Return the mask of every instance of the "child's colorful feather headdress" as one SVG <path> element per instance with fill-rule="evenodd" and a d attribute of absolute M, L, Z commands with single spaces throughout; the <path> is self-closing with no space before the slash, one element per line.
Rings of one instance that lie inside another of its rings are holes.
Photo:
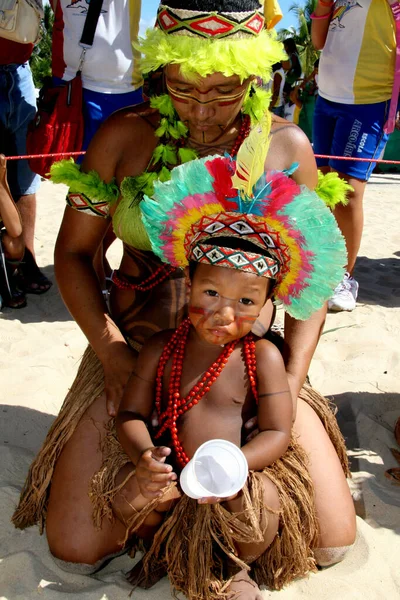
<path fill-rule="evenodd" d="M 177 267 L 185 267 L 191 261 L 238 269 L 276 280 L 273 297 L 283 303 L 286 311 L 296 319 L 306 319 L 323 305 L 342 278 L 347 260 L 344 240 L 330 210 L 316 193 L 298 185 L 284 173 L 270 172 L 264 173 L 264 164 L 268 146 L 268 137 L 262 125 L 254 129 L 239 150 L 236 162 L 228 157 L 214 156 L 192 161 L 174 169 L 170 181 L 164 183 L 156 182 L 153 199 L 146 197 L 141 204 L 142 218 L 154 251 L 163 261 Z M 253 251 L 235 250 L 235 243 L 230 243 L 229 248 L 221 246 L 217 238 L 245 239 L 252 244 Z M 335 185 L 338 192 L 343 194 L 342 185 L 338 180 Z"/>

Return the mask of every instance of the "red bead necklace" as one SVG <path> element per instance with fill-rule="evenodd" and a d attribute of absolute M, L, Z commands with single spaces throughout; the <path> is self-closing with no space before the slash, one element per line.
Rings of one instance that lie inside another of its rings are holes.
<path fill-rule="evenodd" d="M 239 129 L 238 135 L 231 150 L 229 154 L 231 158 L 235 157 L 240 147 L 243 142 L 248 136 L 250 132 L 251 127 L 251 123 L 250 116 L 246 114 L 243 118 L 240 130 Z"/>
<path fill-rule="evenodd" d="M 112 279 L 113 284 L 115 284 L 118 289 L 144 291 L 148 291 L 155 287 L 170 276 L 175 271 L 175 267 L 166 264 L 162 264 L 146 279 L 140 283 L 134 283 L 130 282 L 116 270 L 113 272 Z"/>
<path fill-rule="evenodd" d="M 190 460 L 186 454 L 179 439 L 177 421 L 185 412 L 194 406 L 209 392 L 212 385 L 217 379 L 226 365 L 230 356 L 241 339 L 235 340 L 225 345 L 220 355 L 186 396 L 182 397 L 180 392 L 184 355 L 191 324 L 190 319 L 186 318 L 174 333 L 162 352 L 158 365 L 156 380 L 156 394 L 155 405 L 158 416 L 160 428 L 155 437 L 159 438 L 166 430 L 170 431 L 172 444 L 178 464 L 183 468 Z M 244 357 L 250 384 L 254 397 L 258 401 L 256 373 L 255 339 L 251 333 L 243 338 Z M 166 366 L 172 355 L 172 365 L 168 388 L 168 400 L 166 410 L 161 413 L 163 383 L 163 379 Z"/>

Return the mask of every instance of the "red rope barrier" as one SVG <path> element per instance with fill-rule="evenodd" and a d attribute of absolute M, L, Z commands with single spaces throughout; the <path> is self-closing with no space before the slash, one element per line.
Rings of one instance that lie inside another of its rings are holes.
<path fill-rule="evenodd" d="M 322 158 L 339 160 L 348 161 L 356 161 L 383 164 L 400 164 L 400 159 L 399 161 L 395 160 L 375 159 L 363 158 L 351 157 L 347 157 L 324 155 L 315 154 L 315 158 Z M 36 154 L 6 157 L 7 160 L 30 159 L 49 157 L 55 158 L 55 157 L 84 155 L 86 151 L 80 151 L 78 152 L 66 152 L 62 153 L 40 154 Z"/>
<path fill-rule="evenodd" d="M 314 154 L 315 158 L 325 158 L 338 160 L 349 161 L 356 161 L 373 163 L 388 164 L 400 164 L 400 161 L 387 160 L 381 159 L 360 158 L 354 157 L 348 157 L 334 156 L 324 155 Z"/>
<path fill-rule="evenodd" d="M 61 153 L 39 154 L 35 154 L 16 156 L 12 156 L 6 157 L 7 161 L 10 160 L 27 159 L 31 159 L 49 157 L 56 158 L 54 157 L 71 156 L 75 156 L 82 155 L 86 153 L 85 151 L 80 151 L 76 152 L 67 152 Z"/>

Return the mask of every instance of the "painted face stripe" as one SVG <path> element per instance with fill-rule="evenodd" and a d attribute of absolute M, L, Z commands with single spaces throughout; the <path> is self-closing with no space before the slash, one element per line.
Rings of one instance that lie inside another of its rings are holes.
<path fill-rule="evenodd" d="M 203 105 L 211 104 L 216 103 L 220 103 L 220 105 L 227 105 L 235 103 L 239 101 L 243 97 L 246 92 L 246 88 L 235 94 L 219 96 L 211 100 L 203 101 L 200 100 L 196 97 L 190 94 L 179 92 L 170 87 L 167 82 L 167 88 L 172 98 L 176 99 L 175 100 L 188 103 L 189 101 L 193 101 Z"/>
<path fill-rule="evenodd" d="M 189 104 L 189 100 L 187 98 L 179 97 L 168 88 L 171 98 L 177 102 L 185 104 Z"/>

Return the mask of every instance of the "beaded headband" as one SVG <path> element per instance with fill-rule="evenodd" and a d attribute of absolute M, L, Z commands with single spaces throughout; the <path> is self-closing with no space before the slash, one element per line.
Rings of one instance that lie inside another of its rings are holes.
<path fill-rule="evenodd" d="M 299 186 L 284 173 L 263 172 L 268 141 L 261 127 L 252 131 L 239 150 L 236 161 L 226 157 L 211 157 L 195 160 L 175 168 L 171 174 L 171 180 L 164 183 L 156 182 L 153 199 L 145 197 L 140 206 L 144 224 L 152 245 L 153 252 L 165 262 L 177 267 L 186 267 L 190 260 L 236 269 L 275 279 L 274 298 L 283 303 L 287 312 L 297 319 L 306 319 L 323 305 L 342 278 L 347 260 L 344 240 L 331 212 L 317 194 Z M 212 243 L 212 238 L 228 237 L 250 241 L 255 247 L 254 252 L 236 252 L 233 243 L 229 249 Z M 338 193 L 342 193 L 341 185 L 337 183 Z M 267 257 L 257 253 L 257 246 Z"/>
<path fill-rule="evenodd" d="M 184 9 L 173 9 L 165 5 L 161 4 L 158 10 L 157 19 L 157 24 L 165 33 L 179 35 L 199 36 L 205 38 L 218 39 L 235 36 L 239 38 L 251 35 L 257 35 L 261 32 L 265 25 L 265 20 L 260 6 L 258 10 L 235 12 L 220 12 L 214 11 L 210 12 L 196 11 Z"/>
<path fill-rule="evenodd" d="M 275 231 L 271 230 L 266 223 L 257 221 L 250 215 L 239 215 L 235 212 L 221 212 L 215 215 L 204 216 L 190 226 L 185 236 L 184 243 L 184 251 L 189 262 L 191 261 L 238 269 L 268 278 L 275 279 L 287 271 L 287 262 L 289 258 L 288 250 L 282 240 L 277 240 Z M 254 249 L 250 251 L 234 248 L 234 240 L 241 239 L 251 243 Z M 225 247 L 212 245 L 212 238 L 232 238 L 232 247 Z M 257 248 L 264 252 L 268 251 L 269 257 L 256 252 Z"/>
<path fill-rule="evenodd" d="M 229 268 L 233 268 L 260 276 L 273 279 L 279 271 L 279 262 L 269 257 L 251 252 L 247 252 L 239 249 L 235 249 L 209 244 L 196 243 L 191 248 L 188 258 L 189 262 L 194 262 L 206 264 L 213 266 L 219 266 Z"/>

